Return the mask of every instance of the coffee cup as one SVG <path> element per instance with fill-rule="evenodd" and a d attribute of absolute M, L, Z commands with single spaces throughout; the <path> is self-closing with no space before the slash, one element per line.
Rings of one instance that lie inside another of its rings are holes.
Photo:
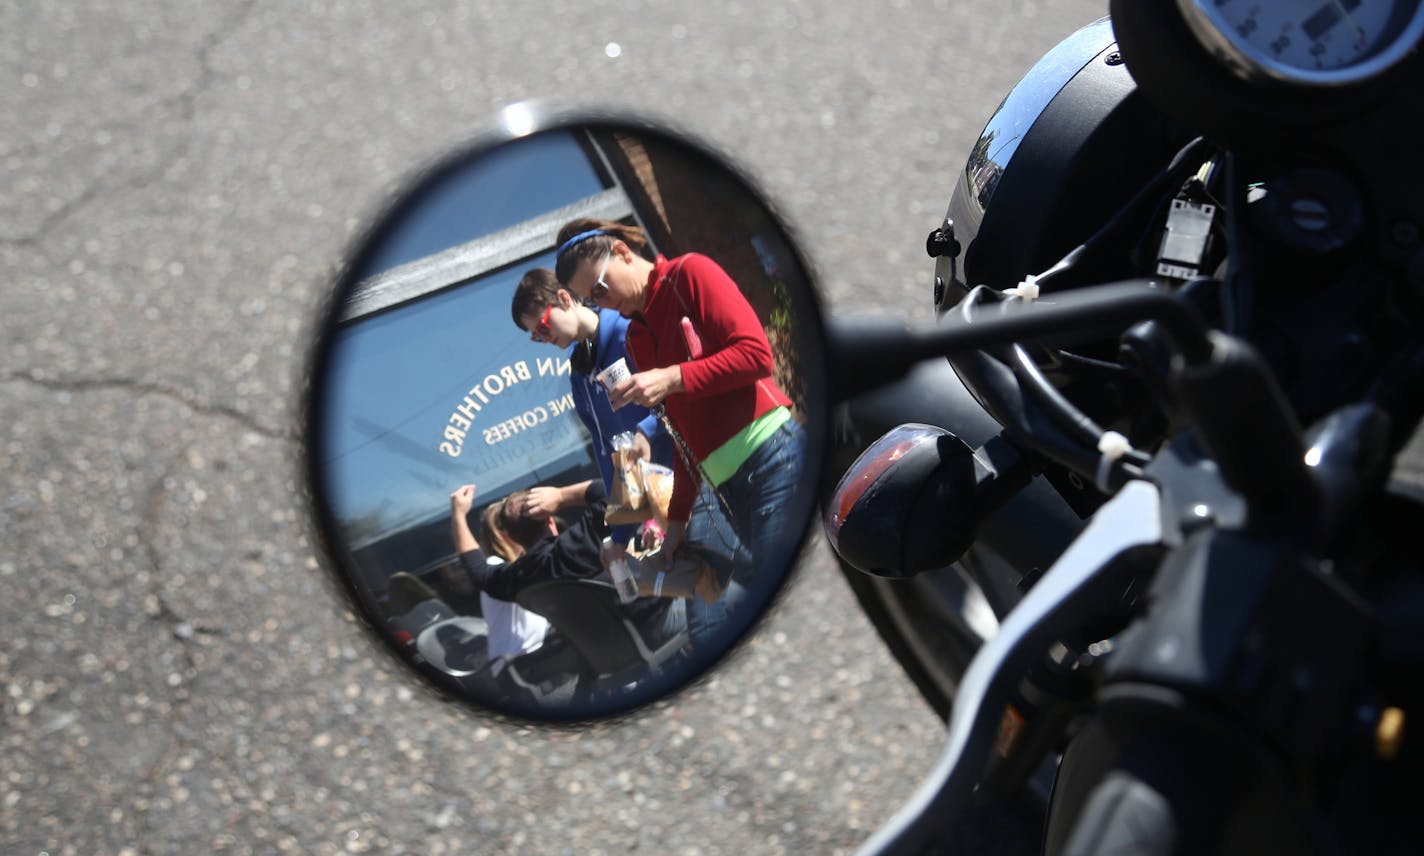
<path fill-rule="evenodd" d="M 620 358 L 596 375 L 596 379 L 610 392 L 621 382 L 631 376 L 625 358 Z"/>

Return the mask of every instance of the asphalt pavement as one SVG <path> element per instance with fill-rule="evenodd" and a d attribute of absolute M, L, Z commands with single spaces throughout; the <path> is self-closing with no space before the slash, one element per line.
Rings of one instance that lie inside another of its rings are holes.
<path fill-rule="evenodd" d="M 669 118 L 730 155 L 766 189 L 804 243 L 830 312 L 877 310 L 927 321 L 932 265 L 922 249 L 980 127 L 1012 84 L 1052 43 L 1105 12 L 1105 2 L 672 2 L 443 3 L 127 1 L 47 5 L 0 3 L 0 177 L 0 736 L 0 853 L 269 853 L 847 853 L 893 813 L 935 761 L 942 728 L 886 653 L 817 540 L 773 617 L 727 666 L 657 710 L 616 725 L 548 732 L 490 721 L 433 698 L 373 651 L 327 580 L 308 530 L 297 444 L 308 338 L 337 267 L 363 227 L 408 175 L 485 127 L 499 106 L 531 96 L 626 107 Z"/>

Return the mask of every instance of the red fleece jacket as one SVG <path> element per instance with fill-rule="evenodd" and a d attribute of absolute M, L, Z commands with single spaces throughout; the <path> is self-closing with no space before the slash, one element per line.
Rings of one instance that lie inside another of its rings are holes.
<path fill-rule="evenodd" d="M 659 255 L 649 278 L 644 309 L 629 324 L 625 345 L 637 371 L 680 365 L 685 391 L 668 397 L 664 404 L 669 419 L 686 442 L 698 463 L 757 418 L 778 406 L 790 406 L 791 402 L 772 380 L 772 353 L 760 321 L 734 281 L 713 259 L 692 252 L 669 260 Z M 675 485 L 668 515 L 671 520 L 686 521 L 697 493 L 698 475 L 687 471 L 681 455 L 675 455 Z M 702 357 L 693 360 L 681 326 L 681 318 L 689 317 L 702 346 Z"/>

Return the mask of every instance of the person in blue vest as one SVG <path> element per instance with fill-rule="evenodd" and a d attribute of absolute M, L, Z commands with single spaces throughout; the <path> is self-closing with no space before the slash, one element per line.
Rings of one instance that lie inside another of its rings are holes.
<path fill-rule="evenodd" d="M 526 271 L 516 288 L 511 303 L 511 319 L 535 341 L 568 350 L 571 368 L 570 379 L 575 410 L 590 434 L 605 488 L 611 492 L 613 477 L 612 438 L 619 433 L 633 432 L 637 456 L 671 468 L 676 453 L 671 437 L 653 412 L 634 404 L 613 410 L 606 391 L 594 376 L 627 355 L 625 341 L 629 320 L 612 310 L 591 308 L 560 286 L 552 270 L 537 268 Z M 701 498 L 702 545 L 728 592 L 714 605 L 693 597 L 688 604 L 688 632 L 694 647 L 723 622 L 744 591 L 731 577 L 733 566 L 748 559 L 725 516 L 716 510 L 714 497 Z M 523 514 L 538 518 L 554 514 L 566 505 L 567 492 L 555 486 L 531 488 L 524 501 Z M 625 546 L 638 530 L 639 523 L 612 527 L 614 543 Z"/>
<path fill-rule="evenodd" d="M 570 382 L 576 413 L 593 439 L 594 451 L 607 495 L 613 495 L 612 437 L 629 432 L 643 448 L 639 456 L 671 468 L 673 449 L 670 439 L 652 412 L 639 406 L 612 410 L 605 390 L 595 377 L 601 370 L 627 356 L 624 341 L 628 321 L 615 313 L 600 312 L 584 306 L 558 285 L 551 270 L 534 268 L 525 274 L 516 288 L 511 307 L 514 322 L 535 340 L 569 352 Z M 533 517 L 546 517 L 564 506 L 564 495 L 555 487 L 532 488 L 522 512 Z M 614 542 L 626 545 L 638 531 L 638 524 L 625 524 L 612 527 Z"/>

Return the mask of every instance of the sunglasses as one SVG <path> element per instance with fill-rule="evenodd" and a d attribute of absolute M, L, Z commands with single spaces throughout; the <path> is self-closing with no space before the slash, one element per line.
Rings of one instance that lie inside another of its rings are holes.
<path fill-rule="evenodd" d="M 537 340 L 551 337 L 552 331 L 549 319 L 555 304 L 549 303 L 546 308 L 540 319 L 536 324 L 531 332 L 531 338 Z"/>
<path fill-rule="evenodd" d="M 612 254 L 611 249 L 604 257 L 595 284 L 591 286 L 588 299 L 591 301 L 599 301 L 606 297 L 610 289 L 608 284 L 604 280 Z"/>

